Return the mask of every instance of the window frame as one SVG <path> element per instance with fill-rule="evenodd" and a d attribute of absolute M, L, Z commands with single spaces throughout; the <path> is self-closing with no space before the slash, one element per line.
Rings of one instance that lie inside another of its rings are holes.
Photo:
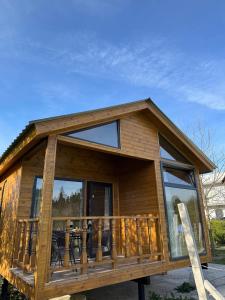
<path fill-rule="evenodd" d="M 168 166 L 164 164 L 163 163 L 162 171 L 162 175 L 164 180 L 164 168 L 168 168 L 180 171 L 188 172 L 188 171 L 193 173 L 194 185 L 188 185 L 176 183 L 168 182 L 166 182 L 163 180 L 165 186 L 177 188 L 188 189 L 193 190 L 197 190 L 196 179 L 195 169 L 194 168 L 190 169 L 181 168 L 180 166 L 175 167 L 173 166 Z"/>
<path fill-rule="evenodd" d="M 121 141 L 120 124 L 120 120 L 115 120 L 105 123 L 98 124 L 88 127 L 87 127 L 73 131 L 68 132 L 63 134 L 65 136 L 70 138 L 87 142 L 105 146 L 116 149 L 121 149 Z M 87 130 L 92 129 L 106 125 L 113 124 L 111 123 L 116 123 L 117 137 L 117 142 L 118 146 L 114 146 L 110 145 L 104 143 L 91 141 L 87 139 L 75 137 L 69 135 L 80 132 Z"/>
<path fill-rule="evenodd" d="M 205 235 L 205 229 L 204 225 L 203 220 L 202 208 L 200 204 L 199 188 L 199 184 L 197 178 L 196 170 L 194 166 L 176 161 L 168 160 L 160 157 L 161 160 L 160 163 L 161 179 L 162 183 L 163 193 L 164 203 L 165 213 L 167 228 L 167 236 L 169 253 L 170 261 L 179 261 L 188 259 L 189 255 L 185 255 L 177 257 L 172 257 L 171 252 L 171 247 L 170 236 L 168 220 L 167 204 L 166 197 L 166 186 L 171 187 L 191 190 L 195 190 L 196 192 L 196 198 L 199 216 L 199 221 L 201 222 L 202 230 L 203 243 L 204 247 L 204 251 L 200 253 L 199 252 L 199 256 L 206 256 L 207 254 L 206 242 Z M 194 179 L 195 185 L 193 186 L 189 186 L 180 184 L 170 183 L 164 181 L 164 167 L 169 167 L 176 170 L 191 171 L 193 172 Z"/>

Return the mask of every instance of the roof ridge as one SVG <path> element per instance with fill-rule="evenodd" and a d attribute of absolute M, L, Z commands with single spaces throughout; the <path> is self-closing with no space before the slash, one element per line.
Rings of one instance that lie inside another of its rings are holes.
<path fill-rule="evenodd" d="M 65 114 L 51 117 L 43 118 L 29 121 L 29 124 L 31 124 L 48 121 L 55 120 L 60 118 L 64 118 L 67 117 L 74 116 L 91 113 L 109 109 L 121 107 L 130 105 L 134 105 L 143 102 L 152 101 L 150 97 L 147 98 L 133 101 L 132 101 L 119 104 L 103 107 L 100 108 L 87 110 L 79 112 L 69 114 Z"/>

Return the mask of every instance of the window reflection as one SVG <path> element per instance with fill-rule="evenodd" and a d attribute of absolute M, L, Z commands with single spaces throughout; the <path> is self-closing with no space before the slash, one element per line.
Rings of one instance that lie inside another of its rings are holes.
<path fill-rule="evenodd" d="M 165 139 L 161 136 L 159 137 L 160 147 L 160 154 L 161 158 L 168 159 L 166 160 L 178 161 L 183 163 L 187 163 L 190 164 L 184 156 L 178 151 Z"/>
<path fill-rule="evenodd" d="M 52 217 L 72 217 L 81 216 L 83 213 L 83 183 L 78 181 L 67 180 L 55 179 L 54 184 L 52 204 Z M 32 217 L 39 217 L 41 199 L 42 193 L 42 178 L 37 178 L 36 181 L 34 191 L 34 197 L 33 201 L 32 214 L 31 212 Z"/>
<path fill-rule="evenodd" d="M 198 205 L 197 198 L 197 194 L 196 190 L 186 189 L 165 186 L 166 201 L 167 213 L 169 230 L 170 248 L 172 258 L 176 258 L 189 255 L 188 253 L 185 241 L 184 234 L 179 214 L 177 205 L 181 202 L 185 204 L 188 210 L 196 242 L 199 253 L 204 252 L 203 237 Z"/>
<path fill-rule="evenodd" d="M 113 147 L 119 147 L 118 125 L 118 124 L 117 120 L 114 122 L 110 123 L 90 128 L 85 129 L 67 134 L 67 135 L 71 137 L 96 143 L 101 144 L 107 145 Z"/>
<path fill-rule="evenodd" d="M 169 168 L 165 167 L 163 173 L 164 171 L 164 181 L 168 183 L 185 185 L 192 186 L 194 186 L 194 176 L 193 171 L 184 171 L 179 169 Z"/>

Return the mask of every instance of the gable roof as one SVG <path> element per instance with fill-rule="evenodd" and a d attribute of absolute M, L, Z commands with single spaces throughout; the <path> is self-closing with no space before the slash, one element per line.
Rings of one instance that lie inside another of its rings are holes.
<path fill-rule="evenodd" d="M 39 141 L 50 134 L 59 134 L 67 131 L 67 132 L 78 129 L 113 120 L 138 111 L 144 111 L 150 116 L 152 121 L 157 121 L 157 126 L 160 132 L 167 136 L 175 138 L 178 148 L 184 148 L 198 160 L 202 163 L 202 172 L 209 172 L 216 167 L 211 160 L 178 128 L 155 104 L 150 98 L 141 100 L 104 108 L 77 113 L 62 115 L 54 117 L 30 121 L 29 123 L 2 155 L 0 158 L 0 175 L 12 164 Z"/>

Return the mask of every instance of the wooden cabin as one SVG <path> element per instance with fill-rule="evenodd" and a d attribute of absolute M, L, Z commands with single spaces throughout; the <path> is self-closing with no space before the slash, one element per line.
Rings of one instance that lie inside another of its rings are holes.
<path fill-rule="evenodd" d="M 211 261 L 208 233 L 204 210 L 199 174 L 211 172 L 215 166 L 160 110 L 150 99 L 85 112 L 32 121 L 13 142 L 0 158 L 0 244 L 0 274 L 30 299 L 42 300 L 153 275 L 189 265 L 188 255 L 177 207 L 178 203 L 183 202 L 187 205 L 202 263 Z"/>

